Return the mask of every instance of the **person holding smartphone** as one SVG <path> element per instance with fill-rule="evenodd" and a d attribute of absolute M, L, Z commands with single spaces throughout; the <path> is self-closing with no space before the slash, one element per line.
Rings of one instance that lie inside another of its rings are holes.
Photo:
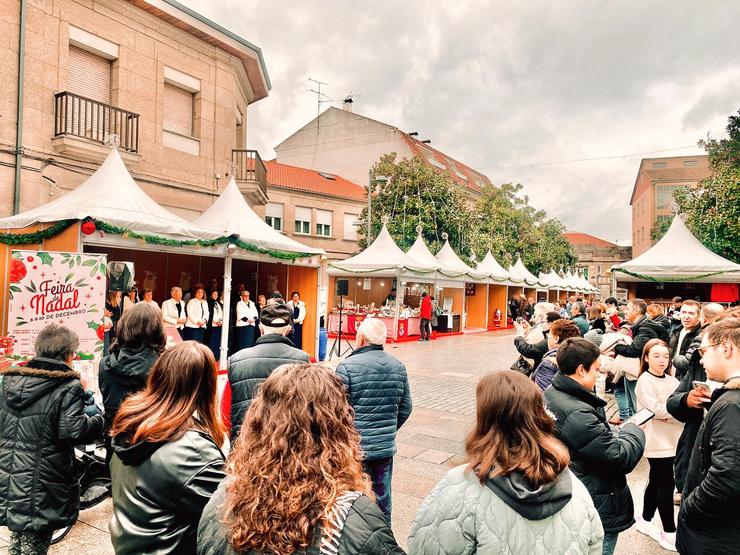
<path fill-rule="evenodd" d="M 636 387 L 637 406 L 638 410 L 647 409 L 656 415 L 645 424 L 645 452 L 650 468 L 647 486 L 645 490 L 642 515 L 637 518 L 636 530 L 654 539 L 662 548 L 676 552 L 675 544 L 676 528 L 674 517 L 673 502 L 674 480 L 673 467 L 677 444 L 684 425 L 676 420 L 668 411 L 666 405 L 668 399 L 680 382 L 669 373 L 671 357 L 668 345 L 658 338 L 647 341 L 641 359 L 641 365 Z M 651 521 L 657 509 L 663 526 L 662 533 Z"/>

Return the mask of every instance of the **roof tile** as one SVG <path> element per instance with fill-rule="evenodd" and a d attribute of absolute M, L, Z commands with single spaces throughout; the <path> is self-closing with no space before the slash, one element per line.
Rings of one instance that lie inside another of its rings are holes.
<path fill-rule="evenodd" d="M 303 191 L 323 195 L 361 201 L 366 201 L 366 188 L 337 175 L 280 163 L 274 160 L 265 162 L 267 173 L 267 181 L 270 186 Z M 321 173 L 334 176 L 334 180 L 322 177 Z"/>

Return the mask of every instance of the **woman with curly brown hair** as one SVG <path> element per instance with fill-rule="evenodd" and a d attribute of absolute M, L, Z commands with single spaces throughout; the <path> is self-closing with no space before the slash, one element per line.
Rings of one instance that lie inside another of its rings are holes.
<path fill-rule="evenodd" d="M 491 373 L 481 379 L 477 387 L 477 420 L 465 444 L 468 462 L 450 470 L 424 501 L 416 516 L 409 539 L 409 553 L 419 555 L 479 553 L 489 555 L 516 553 L 536 555 L 559 553 L 601 554 L 603 530 L 598 513 L 586 488 L 568 468 L 570 458 L 568 448 L 555 437 L 555 421 L 545 408 L 543 395 L 537 386 L 522 373 L 506 370 Z"/>
<path fill-rule="evenodd" d="M 279 366 L 261 385 L 257 396 L 249 408 L 227 468 L 227 478 L 220 486 L 204 510 L 198 529 L 198 553 L 211 555 L 242 554 L 367 554 L 402 553 L 381 511 L 374 502 L 370 481 L 362 471 L 360 439 L 353 425 L 352 411 L 347 401 L 343 384 L 331 369 L 321 366 L 299 364 Z"/>

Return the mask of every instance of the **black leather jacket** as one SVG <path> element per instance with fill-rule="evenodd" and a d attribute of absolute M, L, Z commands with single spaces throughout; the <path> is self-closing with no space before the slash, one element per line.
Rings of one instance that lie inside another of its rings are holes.
<path fill-rule="evenodd" d="M 401 555 L 405 553 L 397 544 L 393 534 L 378 506 L 369 498 L 363 495 L 354 502 L 348 512 L 338 542 L 338 553 L 344 555 Z M 230 543 L 229 532 L 223 521 L 223 506 L 226 499 L 226 489 L 229 481 L 224 481 L 204 510 L 198 530 L 198 555 L 238 555 Z M 299 551 L 294 555 L 318 555 L 322 531 L 317 527 L 314 532 L 316 542 L 303 551 Z M 254 550 L 239 555 L 260 555 Z"/>
<path fill-rule="evenodd" d="M 203 509 L 224 477 L 225 458 L 220 449 L 208 434 L 191 428 L 179 439 L 164 443 L 139 443 L 131 445 L 119 436 L 112 438 L 114 454 L 111 464 L 113 513 L 110 524 L 111 540 L 117 555 L 151 553 L 181 555 L 194 554 L 196 550 L 196 531 Z"/>

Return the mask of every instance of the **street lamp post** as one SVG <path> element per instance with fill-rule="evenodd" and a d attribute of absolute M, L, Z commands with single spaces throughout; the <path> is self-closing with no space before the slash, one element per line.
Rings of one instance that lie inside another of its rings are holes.
<path fill-rule="evenodd" d="M 366 235 L 367 239 L 366 243 L 369 246 L 372 240 L 371 224 L 372 220 L 372 210 L 371 206 L 372 196 L 376 182 L 388 183 L 389 178 L 385 176 L 379 176 L 373 179 L 373 172 L 371 168 L 368 173 L 368 189 L 367 198 L 368 202 L 367 211 L 367 231 Z"/>

